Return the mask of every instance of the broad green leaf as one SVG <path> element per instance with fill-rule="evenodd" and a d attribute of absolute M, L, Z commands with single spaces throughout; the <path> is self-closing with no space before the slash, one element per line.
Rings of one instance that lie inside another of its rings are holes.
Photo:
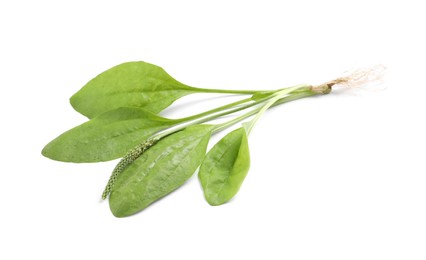
<path fill-rule="evenodd" d="M 155 201 L 163 197 L 179 187 L 189 178 L 192 176 L 204 157 L 213 126 L 211 125 L 195 125 L 161 139 L 158 143 L 150 148 L 130 165 L 118 176 L 109 198 L 110 209 L 116 217 L 123 217 L 131 215 L 142 210 Z"/>
<path fill-rule="evenodd" d="M 176 120 L 167 119 L 153 114 L 140 108 L 117 108 L 119 109 L 107 112 L 62 134 L 44 147 L 42 154 L 47 157 L 55 160 L 69 162 L 95 162 L 112 160 L 123 156 L 129 150 L 145 140 L 154 133 L 158 131 L 171 126 L 177 122 Z"/>
<path fill-rule="evenodd" d="M 121 107 L 140 107 L 155 114 L 161 111 L 183 96 L 197 92 L 197 89 L 185 85 L 177 81 L 161 68 L 155 65 L 140 61 L 141 62 L 127 62 L 114 67 L 100 74 L 86 84 L 84 87 L 71 97 L 70 101 L 75 110 L 88 117 L 92 118 L 105 112 L 111 110 Z"/>
<path fill-rule="evenodd" d="M 248 172 L 250 165 L 250 159 L 248 142 L 246 132 L 244 128 L 238 128 L 225 136 L 209 151 L 200 167 L 199 175 L 199 179 L 203 188 L 206 199 L 210 205 L 220 205 L 225 203 L 231 199 L 238 191 L 242 183 Z"/>

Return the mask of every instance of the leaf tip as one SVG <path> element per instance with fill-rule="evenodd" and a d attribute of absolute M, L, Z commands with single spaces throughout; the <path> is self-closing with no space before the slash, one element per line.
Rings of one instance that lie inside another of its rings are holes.
<path fill-rule="evenodd" d="M 46 147 L 46 146 L 41 150 L 41 154 L 45 157 L 48 157 L 48 153 Z"/>
<path fill-rule="evenodd" d="M 48 144 L 44 146 L 45 147 L 41 150 L 41 154 L 45 157 L 51 159 L 55 159 L 52 157 L 51 144 L 52 143 L 48 143 Z"/>
<path fill-rule="evenodd" d="M 228 201 L 223 201 L 208 199 L 206 199 L 209 205 L 212 206 L 219 206 L 224 204 Z"/>
<path fill-rule="evenodd" d="M 86 109 L 85 106 L 84 101 L 82 104 L 81 99 L 79 94 L 82 90 L 82 89 L 70 97 L 69 101 L 74 110 L 90 119 L 94 117 L 94 114 L 92 114 L 90 109 Z"/>
<path fill-rule="evenodd" d="M 77 99 L 76 94 L 77 96 L 78 92 L 74 94 L 69 98 L 70 105 L 77 111 L 78 107 L 77 103 Z"/>
<path fill-rule="evenodd" d="M 41 153 L 43 156 L 52 160 L 64 162 L 73 162 L 72 158 L 68 158 L 63 154 L 67 154 L 63 151 L 67 150 L 59 143 L 57 138 L 50 142 L 42 149 Z"/>
<path fill-rule="evenodd" d="M 116 217 L 119 218 L 125 217 L 125 215 L 121 209 L 121 203 L 117 205 L 113 199 L 112 200 L 110 195 L 109 200 L 109 205 L 111 213 Z"/>
<path fill-rule="evenodd" d="M 110 195 L 109 198 L 109 202 L 110 210 L 113 215 L 118 218 L 122 218 L 130 216 L 134 214 L 136 214 L 135 213 L 127 203 L 124 203 L 124 201 L 119 199 L 115 199 L 115 197 Z"/>

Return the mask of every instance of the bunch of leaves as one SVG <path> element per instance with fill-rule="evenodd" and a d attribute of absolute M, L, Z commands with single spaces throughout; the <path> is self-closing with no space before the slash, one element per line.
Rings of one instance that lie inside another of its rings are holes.
<path fill-rule="evenodd" d="M 43 155 L 54 160 L 79 163 L 107 161 L 122 158 L 114 170 L 102 195 L 103 199 L 109 198 L 110 209 L 115 216 L 123 217 L 135 214 L 179 187 L 189 179 L 199 166 L 198 176 L 207 202 L 212 205 L 221 205 L 232 199 L 238 191 L 249 171 L 250 159 L 248 137 L 254 126 L 265 111 L 271 107 L 298 99 L 328 93 L 336 82 L 330 82 L 317 86 L 301 85 L 275 90 L 232 90 L 196 88 L 180 83 L 159 67 L 145 62 L 127 62 L 114 67 L 100 74 L 90 81 L 69 100 L 76 111 L 88 117 L 88 121 L 65 132 L 46 145 L 42 151 Z M 168 119 L 158 114 L 179 98 L 194 93 L 215 93 L 245 95 L 250 97 L 194 115 L 177 119 Z M 210 136 L 242 121 L 240 127 L 228 133 L 206 153 Z M 230 120 L 216 124 L 204 124 L 214 119 L 226 116 L 233 116 Z M 247 111 L 242 114 L 238 111 Z"/>

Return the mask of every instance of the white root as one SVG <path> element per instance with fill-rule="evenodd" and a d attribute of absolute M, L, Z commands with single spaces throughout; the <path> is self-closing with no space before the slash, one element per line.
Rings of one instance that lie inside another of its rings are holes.
<path fill-rule="evenodd" d="M 334 80 L 326 83 L 328 86 L 338 85 L 346 87 L 360 87 L 372 84 L 382 83 L 382 82 L 386 69 L 385 65 L 378 65 L 368 68 L 360 69 L 349 71 L 345 75 Z"/>

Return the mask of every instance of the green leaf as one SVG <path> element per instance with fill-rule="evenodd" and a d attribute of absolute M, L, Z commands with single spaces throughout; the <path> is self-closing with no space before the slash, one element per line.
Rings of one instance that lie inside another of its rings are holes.
<path fill-rule="evenodd" d="M 55 160 L 69 162 L 95 162 L 112 160 L 123 156 L 126 152 L 145 140 L 150 136 L 156 132 L 171 126 L 179 121 L 168 119 L 155 115 L 140 108 L 119 108 L 105 113 L 64 133 L 46 145 L 42 151 L 42 155 Z"/>
<path fill-rule="evenodd" d="M 225 203 L 231 199 L 238 191 L 249 170 L 250 164 L 250 159 L 248 142 L 246 132 L 244 128 L 238 128 L 225 136 L 208 152 L 200 168 L 199 175 L 199 179 L 203 188 L 205 197 L 210 205 L 220 205 Z"/>
<path fill-rule="evenodd" d="M 210 138 L 213 127 L 212 125 L 195 125 L 161 139 L 157 144 L 153 146 L 144 153 L 123 171 L 117 178 L 114 188 L 110 194 L 109 201 L 111 211 L 117 217 L 123 217 L 131 215 L 142 210 L 155 201 L 163 197 L 179 187 L 189 178 L 191 177 L 201 162 L 205 154 L 208 142 Z"/>
<path fill-rule="evenodd" d="M 177 81 L 161 68 L 155 65 L 140 61 L 141 62 L 127 62 L 114 67 L 102 73 L 87 83 L 84 87 L 71 97 L 70 101 L 75 110 L 88 117 L 92 118 L 105 112 L 111 110 L 121 107 L 140 107 L 155 114 L 161 111 L 183 96 L 197 92 L 197 88 L 192 88 Z"/>

